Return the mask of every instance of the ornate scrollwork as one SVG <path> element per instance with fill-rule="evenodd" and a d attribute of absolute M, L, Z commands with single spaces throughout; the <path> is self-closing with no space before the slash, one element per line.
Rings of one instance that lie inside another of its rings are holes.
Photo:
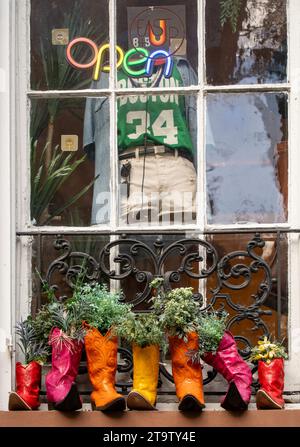
<path fill-rule="evenodd" d="M 88 253 L 72 250 L 71 242 L 59 236 L 54 243 L 54 248 L 61 253 L 49 266 L 46 278 L 51 287 L 58 291 L 58 286 L 52 283 L 53 276 L 59 274 L 64 277 L 64 285 L 74 288 L 78 277 L 84 269 L 84 276 L 86 281 L 99 281 L 103 276 L 109 280 L 123 282 L 129 279 L 136 283 L 137 291 L 124 298 L 129 303 L 135 307 L 144 303 L 146 308 L 152 293 L 150 282 L 157 277 L 163 277 L 165 291 L 180 285 L 184 275 L 200 285 L 193 297 L 203 305 L 205 295 L 210 295 L 204 310 L 212 307 L 217 310 L 230 309 L 230 318 L 226 327 L 234 333 L 239 346 L 241 355 L 246 359 L 250 356 L 251 341 L 242 334 L 237 334 L 239 323 L 246 321 L 250 323 L 252 332 L 259 331 L 264 335 L 270 335 L 270 330 L 264 317 L 269 316 L 272 312 L 262 307 L 271 291 L 272 285 L 272 279 L 271 268 L 263 258 L 258 254 L 258 250 L 262 250 L 265 244 L 259 234 L 255 234 L 254 238 L 248 242 L 246 249 L 226 253 L 220 260 L 216 248 L 210 243 L 203 239 L 191 238 L 181 239 L 166 246 L 162 238 L 158 238 L 153 242 L 153 246 L 144 242 L 122 235 L 119 239 L 111 241 L 102 248 L 98 256 L 98 261 Z M 130 351 L 124 348 L 119 348 L 121 362 L 118 366 L 118 373 L 130 375 L 132 368 L 132 355 Z M 235 297 L 239 291 L 250 289 L 247 303 L 240 303 Z M 172 376 L 163 363 L 160 366 L 160 376 L 172 382 Z M 216 377 L 216 371 L 208 370 L 204 379 L 204 384 L 211 382 Z M 118 386 L 125 389 L 131 386 L 131 379 L 127 382 L 118 382 Z M 214 274 L 214 286 L 206 286 L 206 280 Z M 251 287 L 255 283 L 256 290 Z M 65 297 L 59 295 L 58 300 Z"/>

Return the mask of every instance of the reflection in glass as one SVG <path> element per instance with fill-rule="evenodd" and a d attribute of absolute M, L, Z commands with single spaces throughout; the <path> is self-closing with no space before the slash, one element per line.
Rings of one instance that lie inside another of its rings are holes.
<path fill-rule="evenodd" d="M 158 0 L 134 0 L 129 2 L 125 0 L 118 0 L 117 5 L 117 41 L 124 54 L 124 59 L 121 70 L 127 74 L 126 83 L 120 75 L 119 88 L 140 86 L 141 83 L 146 83 L 149 76 L 159 68 L 163 75 L 151 87 L 165 87 L 177 85 L 185 86 L 198 84 L 196 73 L 198 61 L 197 50 L 197 12 L 197 2 L 193 0 L 166 0 L 162 2 Z M 181 73 L 179 85 L 173 81 L 174 76 L 168 76 L 168 63 L 176 66 Z"/>
<path fill-rule="evenodd" d="M 50 286 L 58 286 L 55 289 L 55 295 L 57 299 L 64 297 L 70 298 L 73 293 L 75 284 L 84 281 L 84 282 L 97 281 L 102 283 L 106 283 L 109 288 L 109 282 L 104 276 L 100 274 L 97 264 L 100 252 L 109 241 L 109 236 L 99 235 L 95 236 L 91 236 L 71 235 L 60 237 L 56 235 L 46 235 L 34 236 L 32 240 L 32 295 L 31 306 L 33 314 L 39 309 L 41 305 L 46 303 L 49 299 L 45 290 L 42 290 L 41 278 L 49 280 Z M 61 269 L 61 256 L 65 251 L 67 246 L 70 250 L 70 254 L 65 260 L 65 269 Z"/>
<path fill-rule="evenodd" d="M 260 287 L 262 283 L 267 283 L 271 280 L 266 279 L 266 272 L 260 264 L 257 271 L 252 270 L 249 283 L 244 275 L 245 271 L 241 266 L 250 266 L 253 261 L 246 249 L 250 241 L 254 238 L 255 234 L 218 235 L 207 236 L 207 240 L 216 248 L 220 259 L 229 254 L 236 252 L 236 256 L 228 257 L 223 271 L 228 277 L 226 282 L 221 289 L 219 295 L 214 305 L 215 309 L 225 306 L 225 310 L 229 313 L 231 318 L 237 317 L 235 306 L 246 308 L 252 308 L 257 303 L 262 312 L 258 314 L 258 321 L 245 318 L 235 319 L 230 329 L 234 335 L 242 336 L 248 339 L 252 345 L 256 344 L 258 338 L 264 334 L 264 326 L 258 323 L 260 318 L 266 325 L 272 337 L 287 342 L 288 338 L 288 316 L 289 304 L 287 267 L 288 269 L 288 252 L 287 235 L 281 234 L 280 242 L 275 234 L 261 234 L 260 236 L 264 243 L 263 247 L 254 249 L 254 254 L 262 259 L 270 267 L 272 287 L 269 294 L 261 304 L 260 299 L 266 290 Z M 215 272 L 207 281 L 206 287 L 208 304 L 212 298 L 212 292 L 218 285 L 218 280 Z M 234 275 L 234 269 L 241 274 Z M 230 297 L 229 301 L 225 300 L 226 295 Z M 240 348 L 245 349 L 243 343 Z M 277 261 L 280 256 L 280 262 Z"/>
<path fill-rule="evenodd" d="M 120 167 L 120 213 L 121 223 L 130 225 L 149 224 L 195 223 L 196 205 L 196 131 L 197 127 L 196 108 L 196 98 L 192 95 L 163 94 L 159 95 L 122 96 L 118 98 L 118 140 Z"/>
<path fill-rule="evenodd" d="M 90 225 L 91 219 L 92 189 L 96 176 L 93 162 L 88 159 L 93 155 L 90 149 L 87 157 L 83 150 L 83 123 L 85 99 L 80 98 L 64 99 L 31 100 L 31 156 L 30 160 L 31 166 L 31 219 L 33 225 L 62 225 L 83 226 Z"/>
<path fill-rule="evenodd" d="M 98 48 L 108 43 L 108 0 L 31 0 L 31 89 L 36 90 L 51 90 L 80 89 L 89 88 L 92 80 L 96 62 Z M 78 42 L 70 50 L 70 62 L 67 58 L 67 49 L 73 40 L 78 38 L 88 39 L 92 42 Z M 91 66 L 78 68 L 77 64 L 90 65 Z M 71 61 L 75 62 L 77 66 L 72 66 Z M 94 64 L 89 64 L 94 60 Z"/>
<path fill-rule="evenodd" d="M 206 75 L 207 83 L 215 85 L 232 84 L 274 83 L 286 81 L 287 47 L 287 27 L 286 0 L 238 0 L 234 2 L 227 0 L 221 2 L 217 0 L 208 0 L 206 4 Z"/>
<path fill-rule="evenodd" d="M 272 93 L 255 94 L 209 94 L 207 98 L 206 155 L 206 167 L 208 206 L 207 217 L 208 223 L 239 223 L 249 222 L 264 223 L 285 222 L 287 218 L 288 185 L 287 124 L 287 95 Z"/>

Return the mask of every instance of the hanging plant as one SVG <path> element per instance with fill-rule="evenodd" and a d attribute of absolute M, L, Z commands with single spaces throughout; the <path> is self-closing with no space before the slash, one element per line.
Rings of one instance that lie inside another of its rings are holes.
<path fill-rule="evenodd" d="M 224 26 L 226 22 L 230 22 L 231 27 L 233 32 L 235 33 L 237 31 L 237 27 L 239 15 L 241 10 L 241 0 L 221 0 L 220 3 L 220 20 L 222 28 Z"/>

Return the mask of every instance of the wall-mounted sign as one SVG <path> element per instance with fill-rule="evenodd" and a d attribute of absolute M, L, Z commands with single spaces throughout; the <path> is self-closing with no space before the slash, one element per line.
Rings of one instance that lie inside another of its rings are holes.
<path fill-rule="evenodd" d="M 169 6 L 127 7 L 128 31 L 128 38 L 129 48 L 134 48 L 143 47 L 148 49 L 149 53 L 151 53 L 159 48 L 166 51 L 171 54 L 187 55 L 181 51 L 186 39 L 185 12 L 185 5 L 167 5 Z M 170 49 L 173 45 L 172 54 Z M 177 40 L 174 46 L 174 39 Z"/>
<path fill-rule="evenodd" d="M 73 152 L 77 151 L 79 146 L 78 141 L 78 135 L 61 135 L 61 149 L 62 151 Z"/>
<path fill-rule="evenodd" d="M 55 45 L 67 45 L 69 42 L 69 29 L 53 29 L 52 32 L 52 44 Z"/>

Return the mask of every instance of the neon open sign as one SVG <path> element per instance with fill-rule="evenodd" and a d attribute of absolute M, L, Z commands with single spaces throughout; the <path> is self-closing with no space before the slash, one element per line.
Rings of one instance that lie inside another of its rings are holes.
<path fill-rule="evenodd" d="M 185 11 L 182 6 L 159 7 L 146 7 L 128 8 L 129 18 L 129 40 L 134 46 L 126 52 L 117 44 L 116 49 L 117 56 L 116 67 L 118 69 L 122 68 L 128 75 L 134 77 L 152 76 L 155 65 L 164 65 L 163 75 L 167 78 L 172 76 L 173 62 L 172 56 L 176 53 L 183 44 L 185 33 L 185 28 L 182 17 L 185 17 Z M 89 69 L 94 66 L 93 79 L 98 81 L 102 72 L 110 72 L 110 67 L 106 62 L 111 46 L 107 43 L 98 48 L 96 43 L 89 39 L 84 37 L 78 37 L 71 41 L 67 48 L 67 60 L 75 69 Z M 86 46 L 93 52 L 90 60 L 84 63 L 75 60 L 73 55 L 75 46 L 80 44 Z M 170 42 L 172 38 L 179 42 L 173 52 L 170 51 Z M 141 46 L 144 40 L 145 47 Z"/>
<path fill-rule="evenodd" d="M 158 62 L 165 65 L 164 70 L 164 75 L 167 79 L 172 76 L 173 61 L 171 55 L 165 50 L 159 49 L 151 53 L 145 48 L 132 48 L 125 53 L 121 47 L 117 45 L 116 47 L 117 55 L 117 61 L 116 65 L 117 69 L 122 66 L 125 72 L 130 76 L 137 77 L 148 76 L 152 75 L 155 63 Z M 67 60 L 75 69 L 88 69 L 94 66 L 94 72 L 93 79 L 98 81 L 101 71 L 106 72 L 110 72 L 110 66 L 105 64 L 105 53 L 109 52 L 110 46 L 109 44 L 104 44 L 99 49 L 94 41 L 84 37 L 79 37 L 70 42 L 67 48 Z M 72 49 L 79 44 L 86 44 L 92 51 L 92 57 L 90 61 L 85 63 L 82 63 L 75 60 L 72 55 Z"/>

